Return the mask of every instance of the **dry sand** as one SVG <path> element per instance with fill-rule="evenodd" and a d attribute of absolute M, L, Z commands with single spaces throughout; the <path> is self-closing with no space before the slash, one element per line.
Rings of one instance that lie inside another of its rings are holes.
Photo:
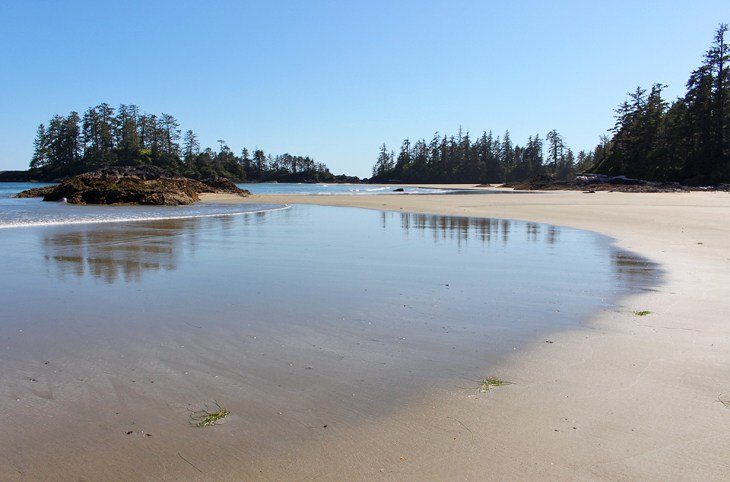
<path fill-rule="evenodd" d="M 600 232 L 615 238 L 617 245 L 660 263 L 666 272 L 665 281 L 657 290 L 625 298 L 615 310 L 597 313 L 582 330 L 559 333 L 521 350 L 485 375 L 495 375 L 515 383 L 483 394 L 457 388 L 442 392 L 424 390 L 423 401 L 405 407 L 387 420 L 331 438 L 323 438 L 283 458 L 257 461 L 261 478 L 330 479 L 606 479 L 730 479 L 730 193 L 705 192 L 658 194 L 554 192 L 542 193 L 492 192 L 464 195 L 292 196 L 254 196 L 242 202 L 303 203 L 439 214 L 508 218 L 568 226 Z M 241 198 L 206 194 L 205 201 L 241 202 Z M 639 317 L 633 311 L 650 310 L 651 315 Z"/>

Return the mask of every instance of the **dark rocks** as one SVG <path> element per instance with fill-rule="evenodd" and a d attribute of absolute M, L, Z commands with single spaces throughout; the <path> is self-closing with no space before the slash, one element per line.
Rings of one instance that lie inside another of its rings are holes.
<path fill-rule="evenodd" d="M 17 197 L 43 197 L 44 201 L 66 201 L 73 204 L 133 204 L 156 205 L 178 205 L 189 204 L 199 201 L 199 193 L 227 193 L 248 196 L 249 192 L 238 188 L 231 182 L 225 179 L 210 180 L 205 182 L 182 177 L 156 167 L 113 167 L 78 175 L 64 181 L 58 185 L 45 188 L 36 188 L 20 193 Z"/>
<path fill-rule="evenodd" d="M 654 182 L 628 178 L 624 176 L 609 176 L 594 174 L 577 175 L 574 180 L 566 181 L 559 181 L 547 176 L 536 177 L 523 182 L 510 183 L 503 185 L 518 190 L 579 190 L 585 192 L 606 191 L 629 192 L 681 192 L 690 191 L 689 187 L 674 182 Z"/>
<path fill-rule="evenodd" d="M 30 198 L 43 197 L 50 193 L 56 186 L 55 185 L 49 186 L 29 189 L 19 193 L 14 197 L 21 198 Z"/>
<path fill-rule="evenodd" d="M 208 179 L 201 182 L 210 189 L 210 191 L 201 191 L 204 192 L 226 193 L 235 194 L 240 194 L 243 192 L 250 194 L 248 191 L 244 191 L 239 188 L 231 181 L 225 178 L 219 178 L 215 179 Z"/>

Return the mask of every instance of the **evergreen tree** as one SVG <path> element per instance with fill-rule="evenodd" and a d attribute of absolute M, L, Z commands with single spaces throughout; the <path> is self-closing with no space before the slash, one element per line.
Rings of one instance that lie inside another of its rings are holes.
<path fill-rule="evenodd" d="M 48 144 L 48 135 L 45 127 L 42 123 L 38 126 L 34 144 L 34 150 L 32 159 L 29 167 L 34 170 L 40 169 L 46 166 L 49 161 Z"/>
<path fill-rule="evenodd" d="M 546 139 L 548 143 L 548 166 L 549 172 L 553 175 L 557 175 L 560 170 L 560 165 L 564 159 L 564 153 L 565 145 L 562 136 L 554 129 L 547 134 Z"/>

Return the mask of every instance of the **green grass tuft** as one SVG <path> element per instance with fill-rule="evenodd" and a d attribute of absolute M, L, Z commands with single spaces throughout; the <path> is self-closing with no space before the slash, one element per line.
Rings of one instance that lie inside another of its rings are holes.
<path fill-rule="evenodd" d="M 198 427 L 206 427 L 215 425 L 230 414 L 230 412 L 216 401 L 214 401 L 214 405 L 211 409 L 206 405 L 205 409 L 192 412 L 189 419 L 189 423 L 193 426 Z"/>
<path fill-rule="evenodd" d="M 643 310 L 641 311 L 634 311 L 633 315 L 634 314 L 636 316 L 646 316 L 652 313 L 652 311 L 647 310 Z"/>
<path fill-rule="evenodd" d="M 500 379 L 496 377 L 487 377 L 480 382 L 479 389 L 479 393 L 485 393 L 491 389 L 491 388 L 498 387 L 511 384 L 512 383 Z"/>

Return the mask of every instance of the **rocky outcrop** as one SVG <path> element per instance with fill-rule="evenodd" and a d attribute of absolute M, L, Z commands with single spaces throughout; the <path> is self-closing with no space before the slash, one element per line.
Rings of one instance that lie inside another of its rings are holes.
<path fill-rule="evenodd" d="M 21 192 L 14 196 L 17 198 L 30 198 L 43 197 L 51 192 L 56 186 L 52 184 L 52 186 L 41 187 L 29 189 Z"/>
<path fill-rule="evenodd" d="M 689 191 L 689 188 L 678 183 L 661 183 L 628 178 L 624 176 L 609 176 L 594 174 L 577 175 L 575 179 L 568 181 L 557 181 L 548 176 L 541 176 L 522 182 L 507 183 L 503 187 L 510 187 L 516 190 L 578 190 L 587 192 L 602 191 L 637 192 L 678 192 Z"/>
<path fill-rule="evenodd" d="M 155 205 L 179 205 L 190 204 L 200 200 L 199 193 L 229 193 L 247 197 L 251 192 L 239 188 L 226 179 L 220 179 L 201 181 L 178 176 L 156 167 L 113 167 L 78 175 L 68 179 L 57 185 L 48 187 L 31 189 L 20 193 L 17 197 L 43 197 L 44 201 L 60 201 L 65 199 L 67 203 L 80 204 L 132 204 Z"/>

